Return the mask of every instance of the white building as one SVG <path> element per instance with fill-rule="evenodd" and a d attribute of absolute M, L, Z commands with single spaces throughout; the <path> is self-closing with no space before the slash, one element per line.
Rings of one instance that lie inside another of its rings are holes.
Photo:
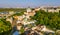
<path fill-rule="evenodd" d="M 31 8 L 27 8 L 27 12 L 31 12 Z"/>
<path fill-rule="evenodd" d="M 44 10 L 46 12 L 60 12 L 60 8 L 56 7 L 44 7 L 40 9 Z"/>
<path fill-rule="evenodd" d="M 9 21 L 12 25 L 13 18 L 12 20 L 12 16 L 11 18 L 7 18 L 6 21 Z"/>
<path fill-rule="evenodd" d="M 11 15 L 14 14 L 14 11 L 9 11 L 10 16 Z"/>

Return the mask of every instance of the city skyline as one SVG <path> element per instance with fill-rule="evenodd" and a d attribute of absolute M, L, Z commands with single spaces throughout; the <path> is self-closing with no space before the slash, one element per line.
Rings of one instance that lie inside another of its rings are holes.
<path fill-rule="evenodd" d="M 23 7 L 29 7 L 27 6 L 33 7 L 46 6 L 60 6 L 60 0 L 0 0 L 0 8 L 10 8 Z"/>

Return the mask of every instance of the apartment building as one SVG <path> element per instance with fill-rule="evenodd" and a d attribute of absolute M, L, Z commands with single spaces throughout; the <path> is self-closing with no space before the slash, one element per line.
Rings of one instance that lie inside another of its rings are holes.
<path fill-rule="evenodd" d="M 45 11 L 46 12 L 60 12 L 60 7 L 42 7 L 41 9 Z"/>

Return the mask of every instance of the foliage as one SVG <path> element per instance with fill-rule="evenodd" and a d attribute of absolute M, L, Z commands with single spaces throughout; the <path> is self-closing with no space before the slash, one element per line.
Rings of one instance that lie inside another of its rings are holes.
<path fill-rule="evenodd" d="M 21 34 L 24 33 L 24 28 L 22 27 L 20 31 Z"/>
<path fill-rule="evenodd" d="M 8 31 L 11 30 L 11 23 L 7 21 L 4 19 L 0 19 L 0 33 L 3 33 Z"/>
<path fill-rule="evenodd" d="M 21 11 L 22 12 L 26 11 L 26 8 L 0 8 L 0 12 L 1 12 L 5 11 L 3 12 L 8 11 Z"/>
<path fill-rule="evenodd" d="M 46 12 L 42 10 L 40 10 L 35 12 L 37 13 L 31 18 L 37 21 L 36 24 L 38 25 L 39 24 L 43 24 L 52 29 L 60 29 L 60 13 L 54 12 L 55 13 L 50 12 Z"/>
<path fill-rule="evenodd" d="M 19 12 L 21 13 L 16 13 L 12 15 L 14 16 L 16 15 L 19 16 L 24 14 L 24 12 Z"/>
<path fill-rule="evenodd" d="M 16 13 L 8 17 L 9 18 L 15 16 L 20 16 L 24 14 L 24 12 L 18 12 L 20 13 Z"/>

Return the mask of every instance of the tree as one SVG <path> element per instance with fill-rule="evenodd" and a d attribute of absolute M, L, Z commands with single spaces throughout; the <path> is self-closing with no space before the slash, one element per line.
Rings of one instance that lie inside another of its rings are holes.
<path fill-rule="evenodd" d="M 60 13 L 54 12 L 55 13 L 50 12 L 46 12 L 42 10 L 38 10 L 40 11 L 35 12 L 37 13 L 31 18 L 37 21 L 36 24 L 43 24 L 52 29 L 56 28 L 54 29 L 60 29 L 60 16 L 59 15 Z"/>
<path fill-rule="evenodd" d="M 4 35 L 2 34 L 4 33 L 5 34 L 10 32 L 7 32 L 11 30 L 11 23 L 7 21 L 4 19 L 0 19 L 0 34 Z"/>

